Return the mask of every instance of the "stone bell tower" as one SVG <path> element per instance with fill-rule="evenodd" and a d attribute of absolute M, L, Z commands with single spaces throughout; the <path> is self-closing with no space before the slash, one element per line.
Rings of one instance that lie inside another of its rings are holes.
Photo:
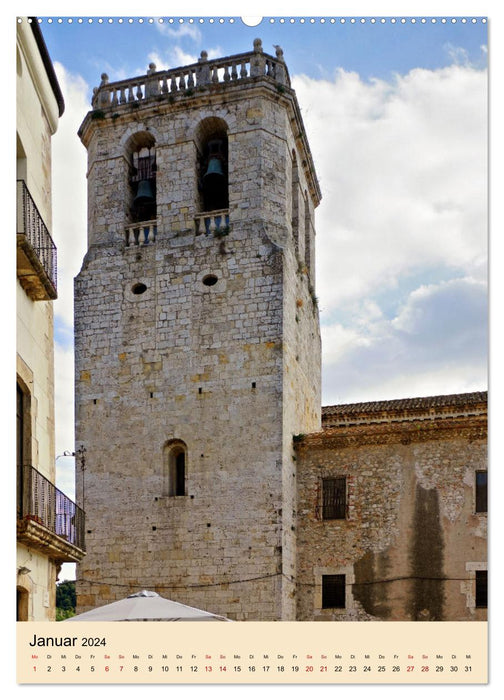
<path fill-rule="evenodd" d="M 210 61 L 204 51 L 196 64 L 160 72 L 152 63 L 146 75 L 112 83 L 104 76 L 78 134 L 88 151 L 88 251 L 75 284 L 77 497 L 87 512 L 87 556 L 77 571 L 79 611 L 114 601 L 140 589 L 156 590 L 163 596 L 239 620 L 296 619 L 296 468 L 292 436 L 320 429 L 320 336 L 314 276 L 314 211 L 321 197 L 298 105 L 280 48 L 274 57 L 263 53 L 260 39 L 255 41 L 253 51 Z"/>

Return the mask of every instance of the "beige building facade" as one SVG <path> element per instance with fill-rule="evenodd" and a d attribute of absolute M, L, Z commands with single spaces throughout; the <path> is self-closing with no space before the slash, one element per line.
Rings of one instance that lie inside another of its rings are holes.
<path fill-rule="evenodd" d="M 64 101 L 37 22 L 22 18 L 17 27 L 16 67 L 17 75 L 17 231 L 17 288 L 16 292 L 17 332 L 17 373 L 16 396 L 17 434 L 17 620 L 54 620 L 57 575 L 63 561 L 74 562 L 83 556 L 83 542 L 77 533 L 84 530 L 82 516 L 76 505 L 55 487 L 54 355 L 53 326 L 53 301 L 57 296 L 56 247 L 50 234 L 52 222 L 51 197 L 51 139 L 64 108 Z"/>
<path fill-rule="evenodd" d="M 315 286 L 315 211 L 321 196 L 299 108 L 280 48 L 270 57 L 257 39 L 251 52 L 209 61 L 204 51 L 197 64 L 160 72 L 152 63 L 144 77 L 110 83 L 105 73 L 78 134 L 88 151 L 88 250 L 75 284 L 76 410 L 76 450 L 82 462 L 77 481 L 78 500 L 86 510 L 87 555 L 77 570 L 78 610 L 84 611 L 145 588 L 187 604 L 239 620 L 354 619 L 456 619 L 473 614 L 451 595 L 458 585 L 473 602 L 475 573 L 485 566 L 484 517 L 481 513 L 466 521 L 470 474 L 485 469 L 482 407 L 478 407 L 478 440 L 470 439 L 470 413 L 446 419 L 440 405 L 419 430 L 417 422 L 386 417 L 381 424 L 360 425 L 340 441 L 341 425 L 321 424 L 319 319 Z M 320 478 L 326 481 L 326 497 L 338 513 L 343 485 L 349 499 L 344 518 L 319 519 Z M 413 532 L 426 509 L 434 553 L 427 561 Z M 432 579 L 437 606 L 428 606 L 425 578 Z M 465 541 L 456 550 L 457 563 L 448 562 L 458 535 Z M 483 615 L 472 602 L 475 620 Z M 441 468 L 449 485 L 441 483 Z"/>

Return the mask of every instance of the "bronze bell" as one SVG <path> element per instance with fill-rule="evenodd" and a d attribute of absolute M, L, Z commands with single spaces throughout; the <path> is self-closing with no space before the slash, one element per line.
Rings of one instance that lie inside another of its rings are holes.
<path fill-rule="evenodd" d="M 224 173 L 221 160 L 217 157 L 213 156 L 213 157 L 209 158 L 208 166 L 204 176 L 204 178 L 211 176 L 218 176 L 223 177 Z"/>
<path fill-rule="evenodd" d="M 223 166 L 223 142 L 220 140 L 213 140 L 208 143 L 209 152 L 207 169 L 203 177 L 205 179 L 212 176 L 217 176 L 218 178 L 225 177 L 225 174 Z"/>
<path fill-rule="evenodd" d="M 154 194 L 150 180 L 141 180 L 138 185 L 137 193 L 134 199 L 134 205 L 147 204 L 154 202 L 155 200 Z"/>

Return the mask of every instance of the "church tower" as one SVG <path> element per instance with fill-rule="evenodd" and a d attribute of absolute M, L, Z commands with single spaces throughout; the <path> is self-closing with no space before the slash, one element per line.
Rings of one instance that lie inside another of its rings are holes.
<path fill-rule="evenodd" d="M 295 436 L 320 429 L 320 340 L 314 266 L 315 237 L 314 216 L 320 192 L 297 100 L 279 47 L 274 57 L 264 53 L 259 39 L 252 51 L 210 61 L 204 51 L 196 64 L 160 72 L 152 63 L 146 75 L 112 83 L 104 76 L 78 134 L 88 151 L 88 250 L 75 284 L 77 498 L 85 510 L 87 555 L 77 572 L 78 611 L 112 602 L 140 589 L 154 590 L 166 597 L 238 620 L 296 619 L 296 485 Z"/>

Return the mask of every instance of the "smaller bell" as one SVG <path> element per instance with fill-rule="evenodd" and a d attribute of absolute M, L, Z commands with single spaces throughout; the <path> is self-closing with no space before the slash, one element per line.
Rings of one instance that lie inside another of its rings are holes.
<path fill-rule="evenodd" d="M 208 162 L 207 169 L 203 177 L 204 180 L 214 176 L 218 179 L 225 177 L 225 172 L 223 166 L 224 157 L 223 148 L 223 141 L 220 139 L 214 139 L 208 142 Z"/>
<path fill-rule="evenodd" d="M 137 193 L 134 199 L 134 205 L 148 204 L 154 202 L 155 199 L 151 183 L 149 180 L 141 180 L 138 185 Z"/>
<path fill-rule="evenodd" d="M 224 177 L 224 171 L 222 165 L 221 159 L 217 156 L 213 156 L 209 158 L 208 165 L 207 169 L 204 175 L 204 179 L 211 176 L 215 176 Z"/>

